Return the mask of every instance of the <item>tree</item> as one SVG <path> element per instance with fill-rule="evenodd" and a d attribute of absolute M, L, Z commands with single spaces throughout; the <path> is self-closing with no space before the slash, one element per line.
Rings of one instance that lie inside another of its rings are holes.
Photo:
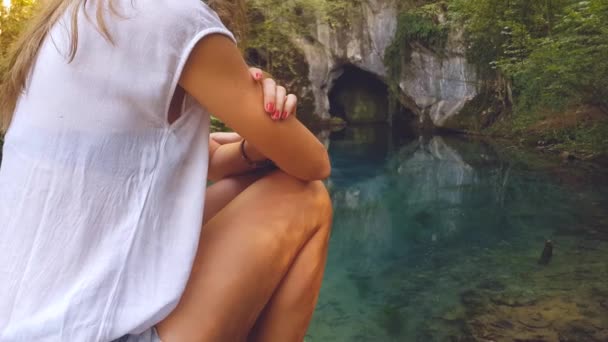
<path fill-rule="evenodd" d="M 23 29 L 28 20 L 33 14 L 35 5 L 37 1 L 35 0 L 12 0 L 10 8 L 0 5 L 0 56 L 1 58 L 5 57 L 9 50 L 11 45 L 15 40 Z"/>
<path fill-rule="evenodd" d="M 564 15 L 557 21 L 551 35 L 538 41 L 537 46 L 521 69 L 515 73 L 516 83 L 521 90 L 522 105 L 529 108 L 539 104 L 557 107 L 575 103 L 582 103 L 596 105 L 608 110 L 608 62 L 606 58 L 608 54 L 608 28 L 605 23 L 608 19 L 608 3 L 603 0 L 593 0 L 589 1 L 579 1 L 565 8 Z"/>
<path fill-rule="evenodd" d="M 579 1 L 575 0 L 546 0 L 540 1 L 518 0 L 451 0 L 449 4 L 453 24 L 464 27 L 469 46 L 467 53 L 470 60 L 478 64 L 482 70 L 491 75 L 492 70 L 507 79 L 513 90 L 517 107 L 521 111 L 529 111 L 539 106 L 548 105 L 558 108 L 572 104 L 591 104 L 608 107 L 607 81 L 608 77 L 608 63 L 605 58 L 608 54 L 608 28 L 605 23 L 608 19 L 608 3 L 604 0 Z"/>

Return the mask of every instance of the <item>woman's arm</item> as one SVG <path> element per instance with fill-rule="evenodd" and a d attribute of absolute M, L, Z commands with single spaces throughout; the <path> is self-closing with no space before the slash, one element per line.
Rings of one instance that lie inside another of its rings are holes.
<path fill-rule="evenodd" d="M 188 60 L 180 80 L 180 85 L 212 113 L 243 137 L 263 155 L 274 161 L 277 166 L 287 173 L 303 180 L 316 180 L 328 177 L 331 169 L 327 152 L 317 138 L 293 116 L 283 121 L 268 120 L 267 113 L 259 104 L 263 94 L 261 85 L 251 79 L 247 66 L 235 44 L 223 35 L 211 35 L 197 44 Z"/>
<path fill-rule="evenodd" d="M 243 139 L 237 132 L 215 132 L 210 134 L 209 145 L 209 168 L 208 179 L 212 181 L 218 181 L 225 178 L 247 174 L 254 172 L 259 173 L 258 165 L 253 165 L 246 160 L 257 162 L 267 161 L 267 158 L 260 153 L 249 143 L 242 143 Z M 297 107 L 297 96 L 293 94 L 287 94 L 286 88 L 277 84 L 271 77 L 265 77 L 263 70 L 250 66 L 249 71 L 253 80 L 263 83 L 264 99 L 264 107 L 270 119 L 275 120 L 283 120 L 296 115 Z M 247 156 L 247 160 L 242 156 Z"/>
<path fill-rule="evenodd" d="M 242 137 L 238 133 L 232 132 L 223 133 L 218 132 L 211 134 L 209 141 L 209 168 L 208 179 L 212 181 L 218 181 L 227 177 L 247 174 L 258 170 L 258 168 L 252 166 L 243 158 L 241 148 Z M 253 161 L 262 161 L 267 159 L 248 143 L 244 146 L 247 157 Z"/>

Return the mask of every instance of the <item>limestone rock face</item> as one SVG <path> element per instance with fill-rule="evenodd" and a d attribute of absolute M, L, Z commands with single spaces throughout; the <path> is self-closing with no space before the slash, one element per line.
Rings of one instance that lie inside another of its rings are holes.
<path fill-rule="evenodd" d="M 330 106 L 328 95 L 334 83 L 343 73 L 343 66 L 348 65 L 355 66 L 376 75 L 383 80 L 386 75 L 386 69 L 383 62 L 385 49 L 390 45 L 395 34 L 397 22 L 397 12 L 393 1 L 369 0 L 361 3 L 356 10 L 356 15 L 350 18 L 350 22 L 332 27 L 321 19 L 317 19 L 317 23 L 312 34 L 313 39 L 307 39 L 300 37 L 295 37 L 296 44 L 302 49 L 309 65 L 309 76 L 315 101 L 315 110 L 322 119 L 328 119 Z"/>
<path fill-rule="evenodd" d="M 446 50 L 440 55 L 419 45 L 415 45 L 411 57 L 410 63 L 405 65 L 401 77 L 400 87 L 404 94 L 413 100 L 421 114 L 428 115 L 436 126 L 442 126 L 451 117 L 457 114 L 467 102 L 471 100 L 477 95 L 478 83 L 477 73 L 472 65 L 468 63 L 464 55 L 464 43 L 460 33 L 454 32 L 450 34 Z"/>
<path fill-rule="evenodd" d="M 395 0 L 364 0 L 358 3 L 353 3 L 353 15 L 343 22 L 330 24 L 319 18 L 308 37 L 291 37 L 297 46 L 302 50 L 309 65 L 309 78 L 314 98 L 315 111 L 321 119 L 328 119 L 330 107 L 329 94 L 335 82 L 342 75 L 345 66 L 354 66 L 375 75 L 379 80 L 387 79 L 387 69 L 384 63 L 385 50 L 391 44 L 396 33 L 398 13 Z M 417 45 L 413 46 L 410 61 L 403 66 L 400 78 L 400 87 L 408 109 L 422 118 L 427 115 L 435 125 L 440 126 L 450 117 L 457 114 L 467 102 L 477 94 L 478 79 L 474 69 L 466 60 L 464 54 L 465 46 L 460 32 L 451 32 L 445 50 L 438 53 Z"/>

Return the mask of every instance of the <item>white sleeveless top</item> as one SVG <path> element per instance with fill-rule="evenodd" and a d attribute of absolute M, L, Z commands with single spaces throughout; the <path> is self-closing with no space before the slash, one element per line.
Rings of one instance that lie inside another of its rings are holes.
<path fill-rule="evenodd" d="M 21 97 L 6 137 L 0 171 L 0 341 L 111 341 L 129 333 L 138 334 L 154 326 L 175 308 L 188 280 L 197 247 L 201 228 L 208 163 L 209 116 L 193 98 L 185 97 L 180 118 L 172 124 L 168 123 L 168 109 L 182 69 L 193 46 L 203 37 L 217 33 L 234 38 L 211 9 L 198 0 L 115 0 L 120 17 L 106 16 L 114 47 L 97 31 L 95 16 L 96 1 L 88 1 L 89 18 L 80 13 L 78 51 L 73 62 L 67 63 L 70 23 L 69 14 L 55 26 L 41 48 L 25 92 Z"/>

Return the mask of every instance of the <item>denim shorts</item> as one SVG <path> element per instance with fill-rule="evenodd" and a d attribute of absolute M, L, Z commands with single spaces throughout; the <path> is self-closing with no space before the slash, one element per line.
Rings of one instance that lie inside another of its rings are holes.
<path fill-rule="evenodd" d="M 112 342 L 162 342 L 157 332 L 156 328 L 153 327 L 141 334 L 137 335 L 127 335 L 120 338 Z"/>

